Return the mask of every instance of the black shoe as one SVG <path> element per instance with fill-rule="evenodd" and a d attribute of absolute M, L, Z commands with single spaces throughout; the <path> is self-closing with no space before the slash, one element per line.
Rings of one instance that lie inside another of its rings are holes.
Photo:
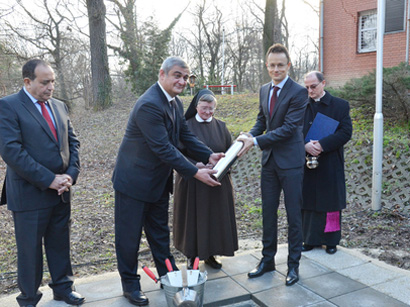
<path fill-rule="evenodd" d="M 221 269 L 222 267 L 222 263 L 213 256 L 211 256 L 203 262 L 206 262 L 204 263 L 210 266 L 215 269 Z"/>
<path fill-rule="evenodd" d="M 257 267 L 248 273 L 248 278 L 254 278 L 262 276 L 265 273 L 276 270 L 275 269 L 275 264 L 274 262 L 266 263 L 268 262 L 263 262 L 263 259 L 257 266 Z"/>
<path fill-rule="evenodd" d="M 337 250 L 337 247 L 335 246 L 327 246 L 326 249 L 326 253 L 331 254 L 335 254 Z"/>
<path fill-rule="evenodd" d="M 28 305 L 24 305 L 20 307 L 34 307 L 37 305 L 30 304 Z"/>
<path fill-rule="evenodd" d="M 138 306 L 144 306 L 148 305 L 149 301 L 148 299 L 142 291 L 138 290 L 131 292 L 123 292 L 124 297 L 126 297 L 129 301 L 132 304 Z"/>
<path fill-rule="evenodd" d="M 288 271 L 286 279 L 286 286 L 290 286 L 294 284 L 299 281 L 298 268 L 289 268 Z"/>
<path fill-rule="evenodd" d="M 85 299 L 85 298 L 78 293 L 73 291 L 67 294 L 62 294 L 54 293 L 54 300 L 59 301 L 63 301 L 68 304 L 71 305 L 80 305 L 84 303 Z"/>
<path fill-rule="evenodd" d="M 302 252 L 304 252 L 312 250 L 315 246 L 306 244 L 303 244 L 302 248 Z"/>

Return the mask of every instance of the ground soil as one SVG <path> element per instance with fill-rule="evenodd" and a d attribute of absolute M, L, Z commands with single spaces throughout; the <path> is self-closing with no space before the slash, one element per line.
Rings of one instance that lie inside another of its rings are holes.
<path fill-rule="evenodd" d="M 94 112 L 79 106 L 73 109 L 72 120 L 81 143 L 82 172 L 75 188 L 75 196 L 72 205 L 72 222 L 71 249 L 74 274 L 79 277 L 116 270 L 116 262 L 114 246 L 114 202 L 111 177 L 116 155 L 134 99 L 130 98 L 123 103 L 101 112 Z M 410 269 L 410 231 L 409 218 L 392 211 L 384 209 L 376 213 L 366 206 L 353 202 L 343 213 L 342 238 L 341 245 L 350 248 L 356 248 L 371 256 L 403 269 Z M 238 233 L 241 242 L 249 242 L 241 245 L 241 249 L 253 249 L 261 239 L 261 219 L 259 177 L 249 178 L 247 193 L 236 191 L 236 210 Z M 16 249 L 14 241 L 14 229 L 11 213 L 4 207 L 0 207 L 0 293 L 4 295 L 17 291 L 16 272 Z M 281 204 L 279 216 L 279 243 L 287 243 L 287 226 L 285 208 Z M 145 240 L 142 241 L 140 257 L 141 263 L 153 267 L 152 259 Z M 0 162 L 0 180 L 4 179 L 5 169 L 4 162 Z M 186 259 L 173 248 L 174 255 L 180 262 Z M 50 280 L 46 265 L 43 284 Z M 170 223 L 172 220 L 172 200 L 171 198 L 170 215 Z"/>

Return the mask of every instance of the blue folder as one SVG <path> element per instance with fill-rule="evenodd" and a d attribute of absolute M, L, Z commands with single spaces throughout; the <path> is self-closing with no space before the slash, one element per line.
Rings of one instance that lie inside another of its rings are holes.
<path fill-rule="evenodd" d="M 329 135 L 334 133 L 339 124 L 339 121 L 338 121 L 319 112 L 318 112 L 315 117 L 311 127 L 310 128 L 305 138 L 305 142 L 309 142 L 311 140 L 319 140 Z"/>

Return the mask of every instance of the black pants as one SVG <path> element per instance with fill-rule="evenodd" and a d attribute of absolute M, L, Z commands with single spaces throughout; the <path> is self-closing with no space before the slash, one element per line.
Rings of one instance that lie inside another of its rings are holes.
<path fill-rule="evenodd" d="M 299 261 L 301 257 L 301 250 L 303 241 L 302 234 L 302 221 L 301 216 L 302 194 L 303 170 L 303 166 L 292 169 L 280 169 L 271 157 L 266 164 L 262 168 L 261 180 L 263 220 L 263 261 L 270 262 L 274 261 L 277 250 L 277 225 L 278 211 L 281 189 L 284 193 L 284 198 L 288 224 L 288 268 L 299 268 Z"/>
<path fill-rule="evenodd" d="M 52 282 L 49 285 L 55 293 L 62 294 L 66 294 L 70 292 L 73 284 L 71 263 L 70 260 L 70 203 L 61 203 L 56 206 L 50 208 L 19 212 L 13 211 L 18 260 L 18 285 L 21 293 L 17 298 L 19 305 L 27 305 L 31 304 L 36 305 L 41 298 L 42 294 L 38 289 L 41 283 L 43 272 L 43 264 L 42 241 L 44 238 L 44 246 Z"/>
<path fill-rule="evenodd" d="M 138 253 L 143 227 L 149 244 L 159 276 L 163 276 L 168 272 L 165 263 L 165 258 L 169 259 L 176 270 L 175 261 L 169 249 L 170 240 L 168 220 L 169 192 L 164 192 L 160 200 L 155 203 L 146 203 L 132 198 L 120 192 L 115 191 L 115 243 L 118 266 L 118 270 L 121 277 L 123 292 L 132 292 L 136 290 L 140 290 L 140 277 L 137 273 L 138 267 Z"/>

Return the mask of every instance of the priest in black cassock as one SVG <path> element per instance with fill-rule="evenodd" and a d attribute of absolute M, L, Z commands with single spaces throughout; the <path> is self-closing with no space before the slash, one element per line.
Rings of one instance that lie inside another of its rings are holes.
<path fill-rule="evenodd" d="M 173 225 L 173 238 L 175 247 L 183 253 L 190 261 L 190 267 L 197 255 L 201 261 L 205 259 L 205 263 L 215 269 L 220 269 L 222 265 L 215 255 L 233 256 L 238 247 L 237 231 L 236 226 L 232 183 L 230 173 L 221 178 L 221 186 L 215 187 L 210 187 L 194 179 L 185 179 L 177 174 L 175 181 Z M 232 137 L 224 122 L 213 117 L 217 101 L 211 90 L 203 89 L 193 99 L 185 115 L 189 129 L 206 145 L 216 152 L 226 152 L 232 143 Z M 201 162 L 191 160 L 198 168 L 209 167 Z M 189 148 L 181 148 L 182 152 L 189 157 Z"/>
<path fill-rule="evenodd" d="M 332 95 L 324 90 L 326 82 L 322 73 L 314 71 L 307 74 L 304 81 L 309 97 L 304 119 L 304 127 L 303 131 L 305 138 L 317 114 L 320 113 L 338 122 L 336 130 L 332 133 L 318 140 L 305 140 L 305 149 L 307 156 L 317 157 L 319 163 L 316 168 L 305 167 L 304 173 L 303 188 L 302 222 L 304 243 L 302 248 L 303 252 L 311 250 L 315 247 L 325 245 L 327 254 L 335 254 L 341 237 L 342 209 L 346 209 L 346 192 L 344 168 L 344 145 L 350 140 L 352 133 L 352 124 L 349 112 L 350 107 L 348 102 Z"/>

